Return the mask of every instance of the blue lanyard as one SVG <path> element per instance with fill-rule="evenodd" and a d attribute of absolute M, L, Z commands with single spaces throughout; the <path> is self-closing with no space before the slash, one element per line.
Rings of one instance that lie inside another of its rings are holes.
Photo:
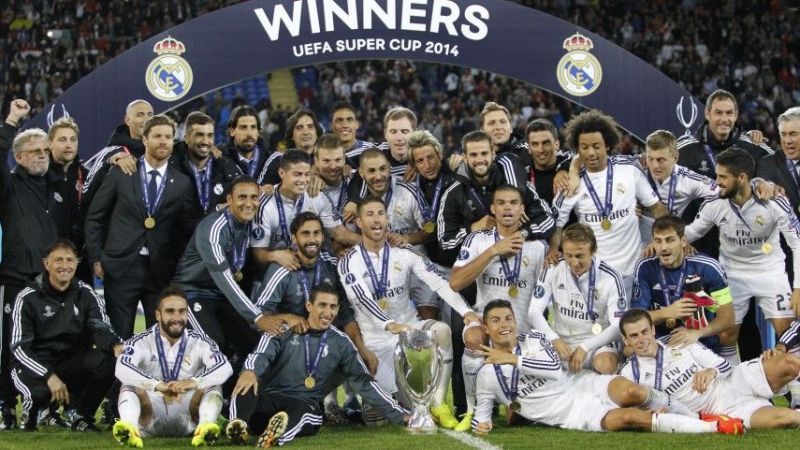
<path fill-rule="evenodd" d="M 291 238 L 289 230 L 289 227 L 283 205 L 282 197 L 279 191 L 279 184 L 274 191 L 274 195 L 277 207 L 279 218 L 279 225 L 281 232 L 283 241 L 287 246 L 291 244 Z M 298 211 L 302 212 L 302 208 L 304 203 L 304 194 L 300 194 L 299 198 L 294 207 L 294 215 L 297 215 Z"/>
<path fill-rule="evenodd" d="M 662 387 L 663 363 L 663 347 L 657 343 L 658 347 L 656 358 L 656 371 L 654 384 L 654 388 L 656 391 L 660 391 Z M 631 366 L 635 383 L 640 384 L 640 371 L 638 357 L 634 354 L 631 358 Z"/>
<path fill-rule="evenodd" d="M 319 365 L 327 340 L 328 332 L 330 330 L 325 330 L 321 335 L 318 347 L 315 355 L 313 361 L 310 358 L 310 346 L 309 342 L 310 338 L 308 333 L 304 335 L 305 364 L 308 376 L 313 377 Z"/>
<path fill-rule="evenodd" d="M 595 261 L 592 259 L 588 277 L 589 277 L 588 295 L 586 297 L 587 312 L 593 324 L 597 319 L 597 315 L 594 311 L 594 304 L 596 289 L 596 278 Z M 583 293 L 581 288 L 580 281 L 573 273 L 572 275 L 575 283 L 581 293 Z"/>
<path fill-rule="evenodd" d="M 417 186 L 418 184 L 418 196 L 419 194 L 418 202 L 420 206 L 421 212 L 425 221 L 433 221 L 438 211 L 443 182 L 443 177 L 440 171 L 434 192 L 433 198 L 430 204 L 426 202 L 424 191 L 421 184 L 422 176 L 418 174 Z"/>
<path fill-rule="evenodd" d="M 663 266 L 659 265 L 659 280 L 661 285 L 665 308 L 672 303 L 671 299 L 669 286 L 666 277 Z M 675 294 L 677 299 L 682 298 L 684 290 L 687 262 L 685 256 L 680 270 L 678 282 L 676 286 Z"/>
<path fill-rule="evenodd" d="M 160 332 L 156 330 L 155 339 L 160 367 L 161 369 L 163 381 L 167 382 L 170 381 L 178 380 L 181 365 L 187 345 L 188 337 L 184 331 L 177 355 L 171 371 L 169 370 Z M 159 324 L 154 327 L 158 330 Z"/>
<path fill-rule="evenodd" d="M 333 212 L 333 216 L 336 220 L 340 219 L 343 207 L 344 206 L 347 194 L 347 184 L 343 178 L 342 178 L 338 201 L 334 202 L 333 200 L 323 188 L 322 192 L 328 201 L 331 205 Z"/>
<path fill-rule="evenodd" d="M 613 208 L 612 201 L 613 171 L 613 163 L 609 158 L 607 165 L 606 187 L 604 204 L 601 203 L 592 183 L 588 176 L 586 171 L 582 172 L 582 177 L 591 198 L 598 212 L 602 218 L 608 218 L 610 215 Z"/>
<path fill-rule="evenodd" d="M 716 161 L 715 156 L 711 148 L 708 144 L 704 144 L 703 146 L 705 154 L 707 159 L 710 163 L 713 171 L 716 173 Z"/>
<path fill-rule="evenodd" d="M 510 382 L 511 382 L 510 387 L 506 381 L 502 372 L 501 365 L 493 364 L 494 369 L 498 383 L 504 395 L 512 402 L 516 400 L 517 396 L 519 377 L 519 371 L 516 365 L 513 366 Z M 519 346 L 515 346 L 514 353 L 519 356 L 521 354 Z"/>
<path fill-rule="evenodd" d="M 748 223 L 745 220 L 743 216 L 740 211 L 739 207 L 730 199 L 729 200 L 729 204 L 731 208 L 740 220 L 748 229 L 748 230 L 752 231 L 752 229 Z"/>
<path fill-rule="evenodd" d="M 240 162 L 242 162 L 247 165 L 247 173 L 249 177 L 254 178 L 257 168 L 258 161 L 260 157 L 260 150 L 259 146 L 255 146 L 253 156 L 249 161 L 243 158 L 240 158 Z"/>
<path fill-rule="evenodd" d="M 140 170 L 139 170 L 143 193 L 143 199 L 148 216 L 153 217 L 160 204 L 167 181 L 164 179 L 157 188 L 155 203 L 151 205 L 149 197 L 149 190 L 144 160 L 144 156 L 140 160 Z"/>
<path fill-rule="evenodd" d="M 469 194 L 473 196 L 473 197 L 483 210 L 484 214 L 485 215 L 488 211 L 483 201 L 473 187 L 469 187 Z"/>
<path fill-rule="evenodd" d="M 194 175 L 194 179 L 199 198 L 200 204 L 203 211 L 207 210 L 209 204 L 212 178 L 213 158 L 209 157 L 206 163 L 203 176 L 201 176 L 200 172 L 195 165 L 190 162 L 191 167 Z"/>
<path fill-rule="evenodd" d="M 314 288 L 319 285 L 321 278 L 321 263 L 318 257 L 314 265 L 315 272 L 314 277 L 313 285 L 309 288 L 309 283 L 305 271 L 302 267 L 296 271 L 300 280 L 301 287 L 303 291 L 304 298 L 305 302 L 310 300 L 310 291 Z"/>
<path fill-rule="evenodd" d="M 671 214 L 675 214 L 674 207 L 676 188 L 677 180 L 678 176 L 674 173 L 676 169 L 673 168 L 673 173 L 670 174 L 669 189 L 666 202 L 668 210 Z M 660 196 L 659 186 L 658 185 L 652 176 L 649 170 L 646 173 L 649 180 L 656 193 Z"/>
<path fill-rule="evenodd" d="M 509 284 L 514 284 L 518 282 L 520 273 L 521 263 L 521 259 L 520 255 L 514 255 L 514 267 L 513 271 L 512 271 L 508 262 L 508 258 L 504 257 L 500 257 L 500 262 L 501 266 L 504 276 Z M 500 240 L 500 236 L 496 227 L 494 233 L 495 242 L 498 242 Z"/>
<path fill-rule="evenodd" d="M 381 265 L 381 278 L 379 280 L 368 253 L 363 244 L 359 244 L 359 248 L 368 270 L 375 294 L 379 298 L 385 295 L 388 284 L 388 266 L 390 249 L 388 243 L 384 243 L 383 253 Z"/>
<path fill-rule="evenodd" d="M 234 219 L 228 209 L 225 209 L 225 214 L 229 231 L 231 235 L 232 247 L 232 271 L 236 272 L 241 270 L 245 264 L 247 251 L 250 243 L 251 228 L 251 224 L 248 222 L 246 233 L 246 237 L 237 248 L 236 241 L 236 237 L 234 223 Z"/>

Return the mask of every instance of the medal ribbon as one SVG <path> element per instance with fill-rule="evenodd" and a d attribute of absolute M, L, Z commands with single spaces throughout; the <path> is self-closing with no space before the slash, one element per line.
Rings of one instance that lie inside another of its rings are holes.
<path fill-rule="evenodd" d="M 518 368 L 515 364 L 512 369 L 511 380 L 511 385 L 509 386 L 506 382 L 501 369 L 501 365 L 493 364 L 494 369 L 498 383 L 504 395 L 512 402 L 516 400 L 517 396 L 519 377 L 519 372 Z M 521 353 L 519 346 L 515 346 L 514 353 L 519 356 Z"/>
<path fill-rule="evenodd" d="M 141 157 L 139 170 L 143 193 L 143 199 L 148 217 L 152 217 L 154 215 L 160 204 L 167 181 L 163 179 L 157 190 L 156 195 L 155 203 L 151 205 L 149 199 L 149 195 L 147 175 L 145 168 L 144 157 Z M 166 174 L 162 177 L 166 178 Z"/>
<path fill-rule="evenodd" d="M 668 211 L 672 214 L 675 214 L 674 210 L 675 194 L 676 193 L 677 175 L 675 174 L 675 170 L 673 167 L 673 172 L 670 176 L 669 189 L 666 201 Z M 659 186 L 654 179 L 649 171 L 646 171 L 647 176 L 650 183 L 656 193 L 660 196 Z"/>
<path fill-rule="evenodd" d="M 425 222 L 435 222 L 435 217 L 438 211 L 443 182 L 443 177 L 440 171 L 436 185 L 433 198 L 430 204 L 428 204 L 421 183 L 422 177 L 418 175 L 418 201 L 423 218 Z"/>
<path fill-rule="evenodd" d="M 164 382 L 178 380 L 181 365 L 187 345 L 188 337 L 184 331 L 172 370 L 171 372 L 167 364 L 167 360 L 160 332 L 155 334 L 155 339 L 159 362 Z"/>
<path fill-rule="evenodd" d="M 587 312 L 593 324 L 597 319 L 597 315 L 594 311 L 594 304 L 596 288 L 596 272 L 594 259 L 592 259 L 588 277 L 589 277 L 588 294 L 586 297 Z M 573 274 L 573 279 L 580 292 L 583 293 L 579 279 Z"/>
<path fill-rule="evenodd" d="M 210 197 L 212 175 L 213 159 L 209 157 L 205 165 L 204 173 L 202 175 L 195 165 L 190 163 L 194 175 L 194 179 L 199 198 L 200 204 L 203 210 L 206 211 L 209 205 Z"/>
<path fill-rule="evenodd" d="M 657 343 L 658 347 L 656 355 L 656 370 L 654 386 L 654 390 L 660 391 L 662 387 L 663 363 L 663 347 Z M 634 354 L 631 358 L 631 366 L 635 383 L 640 384 L 640 371 L 638 357 Z"/>
<path fill-rule="evenodd" d="M 260 157 L 260 150 L 259 146 L 255 146 L 253 152 L 253 157 L 249 161 L 243 158 L 239 161 L 245 163 L 247 167 L 247 173 L 249 177 L 254 178 L 256 173 L 257 165 L 258 161 Z"/>
<path fill-rule="evenodd" d="M 313 362 L 310 358 L 310 343 L 309 345 L 310 338 L 308 332 L 304 336 L 305 364 L 307 373 L 309 377 L 313 377 L 319 365 L 323 351 L 326 345 L 329 330 L 325 330 L 321 335 L 318 347 Z"/>
<path fill-rule="evenodd" d="M 324 189 L 321 191 L 331 205 L 333 212 L 334 219 L 339 220 L 341 217 L 342 209 L 343 209 L 347 195 L 347 184 L 343 178 L 342 178 L 338 201 L 334 202 L 330 196 Z"/>
<path fill-rule="evenodd" d="M 386 293 L 386 289 L 388 284 L 388 275 L 389 253 L 390 251 L 388 243 L 384 244 L 381 266 L 381 278 L 379 280 L 369 255 L 363 244 L 359 244 L 359 249 L 367 267 L 376 297 L 379 298 L 383 297 Z"/>
<path fill-rule="evenodd" d="M 470 187 L 469 189 L 469 193 L 476 201 L 480 206 L 485 214 L 487 211 L 486 207 L 483 201 L 476 191 L 475 191 L 474 187 Z"/>
<path fill-rule="evenodd" d="M 232 246 L 232 272 L 239 272 L 243 267 L 246 260 L 246 252 L 250 243 L 251 229 L 252 225 L 249 222 L 246 228 L 246 237 L 244 238 L 237 250 L 234 220 L 228 208 L 224 210 L 226 216 L 228 229 L 231 234 Z"/>
<path fill-rule="evenodd" d="M 672 303 L 669 286 L 667 282 L 666 275 L 663 266 L 659 265 L 659 279 L 662 289 L 662 294 L 664 301 L 664 306 L 667 307 Z M 679 273 L 679 277 L 675 292 L 677 300 L 683 297 L 686 274 L 687 261 L 685 257 L 684 259 Z"/>
<path fill-rule="evenodd" d="M 282 197 L 279 191 L 279 186 L 276 186 L 274 193 L 276 203 L 279 217 L 279 225 L 282 235 L 282 239 L 287 246 L 291 245 L 291 238 L 285 212 L 284 210 Z M 298 211 L 302 211 L 302 206 L 303 208 L 305 194 L 301 194 L 294 206 L 294 215 L 297 215 Z"/>
<path fill-rule="evenodd" d="M 314 288 L 319 285 L 321 277 L 321 264 L 319 258 L 318 258 L 314 265 L 314 269 L 315 271 L 313 285 L 309 289 L 309 283 L 305 271 L 302 267 L 296 271 L 298 275 L 303 293 L 305 302 L 310 300 L 310 290 Z"/>
<path fill-rule="evenodd" d="M 607 171 L 605 197 L 604 204 L 602 204 L 592 183 L 585 170 L 581 175 L 589 194 L 598 212 L 602 218 L 607 219 L 610 215 L 613 208 L 612 201 L 613 171 L 613 164 L 610 159 L 607 164 Z"/>
<path fill-rule="evenodd" d="M 500 262 L 502 270 L 507 282 L 511 285 L 513 285 L 519 281 L 520 270 L 521 264 L 521 259 L 522 259 L 520 255 L 514 255 L 514 266 L 513 273 L 508 262 L 508 258 L 504 257 L 500 257 Z M 496 228 L 495 227 L 494 237 L 496 242 L 500 240 L 501 238 Z"/>
<path fill-rule="evenodd" d="M 729 200 L 729 204 L 731 208 L 740 220 L 748 229 L 748 230 L 752 231 L 752 229 L 748 223 L 745 220 L 740 211 L 740 210 L 736 204 L 730 199 Z"/>

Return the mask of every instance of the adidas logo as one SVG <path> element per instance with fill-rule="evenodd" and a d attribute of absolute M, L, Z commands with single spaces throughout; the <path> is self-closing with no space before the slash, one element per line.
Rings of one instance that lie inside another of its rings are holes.
<path fill-rule="evenodd" d="M 719 223 L 719 224 L 728 223 L 728 221 L 726 217 L 722 217 L 722 218 Z"/>
<path fill-rule="evenodd" d="M 563 290 L 565 289 L 565 285 L 562 283 L 560 283 L 557 287 L 557 289 Z"/>

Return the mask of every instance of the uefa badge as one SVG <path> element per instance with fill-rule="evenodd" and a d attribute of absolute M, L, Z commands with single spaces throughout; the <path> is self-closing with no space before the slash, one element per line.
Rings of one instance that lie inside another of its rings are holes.
<path fill-rule="evenodd" d="M 179 55 L 186 51 L 184 44 L 170 36 L 154 44 L 153 51 L 159 55 L 149 64 L 145 76 L 146 85 L 153 96 L 163 101 L 176 101 L 185 96 L 191 88 L 193 76 L 189 63 Z"/>
<path fill-rule="evenodd" d="M 557 78 L 560 85 L 566 92 L 574 96 L 585 96 L 594 92 L 599 86 L 602 80 L 602 67 L 596 57 L 589 52 L 593 47 L 592 40 L 578 32 L 564 40 L 563 48 L 569 52 L 562 57 L 557 66 Z"/>

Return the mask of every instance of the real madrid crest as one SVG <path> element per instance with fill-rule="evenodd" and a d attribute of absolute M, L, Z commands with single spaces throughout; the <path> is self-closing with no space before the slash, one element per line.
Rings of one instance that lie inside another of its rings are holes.
<path fill-rule="evenodd" d="M 153 51 L 159 55 L 148 65 L 145 77 L 146 85 L 153 96 L 163 101 L 175 101 L 185 96 L 191 88 L 193 77 L 192 69 L 188 62 L 179 55 L 186 51 L 184 44 L 170 36 L 154 44 Z"/>
<path fill-rule="evenodd" d="M 758 225 L 763 226 L 765 222 L 764 217 L 760 215 L 757 215 L 755 221 Z"/>
<path fill-rule="evenodd" d="M 589 52 L 593 47 L 592 40 L 578 32 L 564 40 L 563 48 L 569 52 L 562 57 L 557 66 L 557 78 L 560 85 L 566 92 L 574 96 L 585 96 L 594 92 L 599 86 L 602 80 L 602 67 L 596 57 Z"/>

